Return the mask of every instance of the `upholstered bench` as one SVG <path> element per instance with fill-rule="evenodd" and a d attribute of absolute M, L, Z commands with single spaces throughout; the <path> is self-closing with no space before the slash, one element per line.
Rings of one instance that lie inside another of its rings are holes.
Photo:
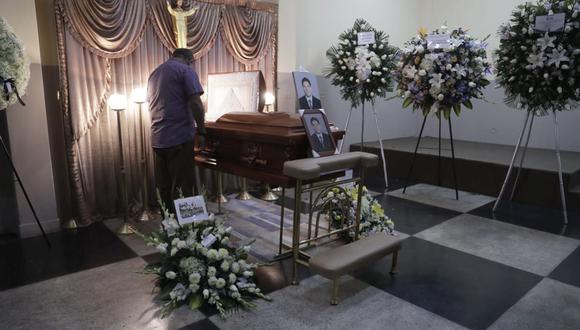
<path fill-rule="evenodd" d="M 319 254 L 312 257 L 309 261 L 310 269 L 314 272 L 333 281 L 331 304 L 334 305 L 338 304 L 338 281 L 339 277 L 352 271 L 366 264 L 379 259 L 389 254 L 393 254 L 390 273 L 395 275 L 398 253 L 402 245 L 402 239 L 385 233 L 376 233 L 369 236 L 339 247 Z"/>

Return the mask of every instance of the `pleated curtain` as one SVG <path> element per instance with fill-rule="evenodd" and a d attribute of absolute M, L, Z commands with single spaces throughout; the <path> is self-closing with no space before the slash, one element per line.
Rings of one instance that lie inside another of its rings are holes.
<path fill-rule="evenodd" d="M 117 114 L 107 108 L 107 100 L 112 93 L 125 94 L 129 100 L 127 109 L 121 112 L 121 131 L 123 142 L 123 160 L 127 171 L 129 203 L 135 212 L 140 206 L 144 175 L 148 180 L 151 204 L 155 203 L 153 172 L 153 156 L 149 141 L 150 122 L 147 105 L 130 102 L 130 95 L 135 88 L 145 88 L 149 74 L 159 65 L 165 61 L 176 47 L 172 19 L 165 0 L 55 0 L 58 39 L 61 103 L 65 127 L 68 169 L 73 196 L 72 213 L 76 215 L 81 225 L 87 225 L 103 218 L 117 215 L 124 210 L 119 193 L 122 180 L 119 175 L 120 162 Z M 276 68 L 277 5 L 236 0 L 226 1 L 208 0 L 204 1 L 190 1 L 190 5 L 198 7 L 198 11 L 188 18 L 188 46 L 194 53 L 196 70 L 205 88 L 208 74 L 230 72 L 260 70 L 265 78 L 267 91 L 275 92 Z M 148 161 L 149 174 L 142 173 L 141 159 Z M 141 126 L 145 129 L 145 153 L 141 148 Z M 201 173 L 204 182 L 208 181 L 207 173 Z"/>

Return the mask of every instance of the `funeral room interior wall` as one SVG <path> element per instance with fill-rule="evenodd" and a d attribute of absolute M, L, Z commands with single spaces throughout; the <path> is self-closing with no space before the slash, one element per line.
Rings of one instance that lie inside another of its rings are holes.
<path fill-rule="evenodd" d="M 474 101 L 474 111 L 463 110 L 460 119 L 454 118 L 453 132 L 456 139 L 511 145 L 515 145 L 523 125 L 525 113 L 508 107 L 504 103 L 504 91 L 492 82 L 484 93 L 488 102 Z M 428 28 L 432 29 L 446 22 L 450 28 L 459 27 L 469 28 L 470 35 L 481 38 L 491 34 L 489 47 L 490 51 L 497 49 L 499 42 L 499 38 L 496 33 L 500 24 L 508 21 L 512 11 L 517 5 L 526 2 L 515 0 L 469 0 L 465 1 L 447 0 L 423 0 L 425 12 L 432 13 Z M 580 138 L 578 134 L 578 125 L 580 125 L 580 108 L 558 114 L 561 149 L 580 152 Z M 529 146 L 550 149 L 554 149 L 554 128 L 552 115 L 535 119 Z M 427 135 L 436 136 L 437 129 L 434 119 L 427 129 Z"/>
<path fill-rule="evenodd" d="M 499 43 L 496 32 L 501 23 L 507 21 L 513 8 L 524 1 L 512 0 L 412 0 L 408 1 L 384 0 L 337 1 L 327 0 L 280 0 L 279 58 L 279 106 L 281 110 L 292 111 L 296 108 L 295 95 L 290 72 L 301 66 L 317 75 L 323 104 L 331 121 L 343 128 L 350 105 L 340 99 L 339 89 L 333 86 L 322 75 L 328 64 L 324 52 L 337 41 L 338 34 L 351 26 L 356 18 L 365 18 L 374 26 L 390 35 L 390 40 L 393 45 L 400 47 L 422 27 L 433 29 L 445 23 L 452 28 L 460 26 L 470 29 L 471 35 L 483 38 L 491 33 L 489 51 L 496 49 Z M 459 119 L 453 117 L 454 138 L 465 140 L 514 145 L 523 124 L 524 113 L 509 108 L 503 104 L 503 90 L 496 88 L 493 81 L 484 93 L 488 102 L 474 101 L 474 111 L 464 110 Z M 400 99 L 377 102 L 377 110 L 383 138 L 417 136 L 422 118 L 418 113 L 412 114 L 409 109 L 402 110 Z M 564 150 L 580 151 L 580 141 L 575 131 L 580 119 L 580 109 L 559 115 L 561 145 Z M 552 116 L 540 118 L 535 121 L 530 146 L 550 149 L 554 148 L 554 134 Z M 353 115 L 346 144 L 360 141 L 361 118 L 359 109 Z M 376 141 L 377 137 L 373 118 L 367 107 L 365 119 L 365 141 Z M 436 120 L 428 120 L 426 135 L 437 136 Z M 443 131 L 448 137 L 446 124 Z"/>
<path fill-rule="evenodd" d="M 330 121 L 343 128 L 350 108 L 349 103 L 341 99 L 338 89 L 330 84 L 323 74 L 329 65 L 325 56 L 326 50 L 336 43 L 339 34 L 352 26 L 356 18 L 364 18 L 376 28 L 386 31 L 390 36 L 391 43 L 400 47 L 408 36 L 416 31 L 416 23 L 414 18 L 419 10 L 419 1 L 377 0 L 344 1 L 322 0 L 312 1 L 304 0 L 280 0 L 279 60 L 279 91 L 280 107 L 286 111 L 296 111 L 296 97 L 290 73 L 301 66 L 316 75 L 320 91 L 321 101 Z M 415 135 L 417 128 L 417 114 L 400 110 L 399 100 L 386 101 L 380 100 L 375 104 L 383 138 L 391 138 Z M 361 132 L 361 109 L 354 109 L 346 140 L 345 149 L 350 143 L 360 142 Z M 365 108 L 365 141 L 378 141 L 376 127 L 370 106 L 368 104 Z"/>
<path fill-rule="evenodd" d="M 23 99 L 27 106 L 13 105 L 7 109 L 8 128 L 13 159 L 41 222 L 48 231 L 58 230 L 59 226 L 50 149 L 41 62 L 38 27 L 36 17 L 36 9 L 34 0 L 2 0 L 0 4 L 0 15 L 5 18 L 25 45 L 27 55 L 31 63 L 31 76 L 27 91 Z M 20 189 L 16 187 L 19 218 L 19 227 L 20 233 L 23 237 L 39 234 L 37 226 Z"/>

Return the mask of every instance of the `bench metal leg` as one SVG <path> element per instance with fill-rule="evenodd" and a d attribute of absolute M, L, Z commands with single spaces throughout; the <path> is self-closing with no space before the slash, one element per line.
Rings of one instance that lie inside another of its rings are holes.
<path fill-rule="evenodd" d="M 338 303 L 338 278 L 331 281 L 333 282 L 332 284 L 331 301 L 330 300 L 331 305 L 337 305 Z"/>
<path fill-rule="evenodd" d="M 292 278 L 291 285 L 298 285 L 298 271 L 297 271 L 299 255 L 300 235 L 301 198 L 302 192 L 302 180 L 297 180 L 295 189 L 294 200 L 295 201 L 293 219 L 293 232 L 292 247 L 293 257 L 292 274 Z"/>
<path fill-rule="evenodd" d="M 281 210 L 280 222 L 279 243 L 279 250 L 278 254 L 280 255 L 282 254 L 283 244 L 283 237 L 285 210 L 285 187 L 282 187 L 282 191 Z"/>
<path fill-rule="evenodd" d="M 392 275 L 396 275 L 397 273 L 397 267 L 398 255 L 398 251 L 395 251 L 392 255 L 392 261 L 391 268 L 389 273 Z"/>

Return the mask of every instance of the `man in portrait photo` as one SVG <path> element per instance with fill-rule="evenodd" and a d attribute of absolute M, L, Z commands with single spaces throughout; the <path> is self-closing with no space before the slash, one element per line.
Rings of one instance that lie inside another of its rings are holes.
<path fill-rule="evenodd" d="M 326 130 L 326 127 L 321 125 L 321 119 L 315 117 L 310 118 L 310 123 L 313 129 L 313 133 L 311 135 L 312 145 L 312 149 L 318 153 L 325 152 L 331 152 L 335 149 L 332 141 L 330 136 Z"/>
<path fill-rule="evenodd" d="M 299 103 L 300 109 L 320 109 L 322 108 L 321 104 L 320 99 L 314 96 L 312 90 L 312 83 L 307 77 L 303 77 L 301 81 L 301 85 L 305 95 L 299 98 Z"/>

